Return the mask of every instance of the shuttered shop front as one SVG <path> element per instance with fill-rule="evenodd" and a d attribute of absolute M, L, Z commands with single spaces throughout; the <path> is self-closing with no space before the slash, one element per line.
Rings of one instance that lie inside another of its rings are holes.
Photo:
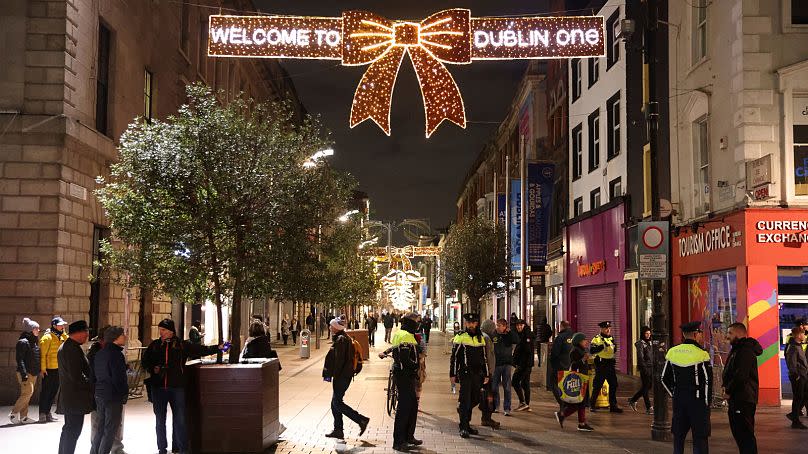
<path fill-rule="evenodd" d="M 603 321 L 612 321 L 612 335 L 619 346 L 618 353 L 618 370 L 626 370 L 626 352 L 620 350 L 625 344 L 621 330 L 622 323 L 621 316 L 622 312 L 619 307 L 618 299 L 616 294 L 617 284 L 598 286 L 582 287 L 576 288 L 577 312 L 577 331 L 584 333 L 590 340 L 600 332 L 599 323 Z"/>

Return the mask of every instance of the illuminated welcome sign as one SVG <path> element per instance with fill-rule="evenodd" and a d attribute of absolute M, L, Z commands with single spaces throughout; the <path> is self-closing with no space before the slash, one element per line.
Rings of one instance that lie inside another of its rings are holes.
<path fill-rule="evenodd" d="M 363 11 L 347 11 L 339 18 L 284 16 L 210 16 L 208 56 L 319 59 L 340 60 L 344 66 L 370 65 L 358 85 L 353 100 L 350 122 L 352 128 L 368 119 L 373 120 L 386 134 L 390 136 L 390 106 L 398 72 L 405 54 L 409 54 L 423 95 L 427 138 L 446 120 L 466 128 L 465 109 L 460 91 L 445 64 L 469 64 L 476 60 L 497 60 L 581 57 L 599 57 L 604 55 L 604 19 L 598 16 L 532 17 L 510 18 L 491 17 L 473 18 L 468 9 L 451 9 L 436 13 L 421 22 L 393 21 L 372 13 Z"/>

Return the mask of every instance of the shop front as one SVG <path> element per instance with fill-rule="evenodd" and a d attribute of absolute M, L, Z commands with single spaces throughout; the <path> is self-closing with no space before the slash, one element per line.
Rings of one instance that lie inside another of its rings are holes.
<path fill-rule="evenodd" d="M 605 321 L 612 321 L 612 333 L 618 346 L 618 371 L 628 373 L 628 364 L 630 340 L 629 319 L 627 315 L 626 284 L 624 273 L 626 265 L 626 236 L 624 228 L 624 205 L 619 204 L 602 212 L 566 227 L 566 235 L 569 252 L 566 257 L 565 295 L 567 299 L 563 308 L 564 315 L 573 325 L 574 329 L 583 333 L 590 339 L 599 333 L 598 323 Z"/>
<path fill-rule="evenodd" d="M 672 273 L 672 325 L 676 327 L 686 321 L 702 320 L 706 347 L 712 353 L 715 370 L 720 371 L 729 349 L 725 336 L 728 326 L 735 321 L 746 323 L 750 335 L 760 342 L 765 352 L 758 358 L 761 405 L 779 405 L 782 397 L 790 398 L 790 389 L 782 358 L 785 338 L 796 319 L 808 316 L 808 210 L 773 208 L 752 208 L 681 228 L 674 237 Z M 674 343 L 681 342 L 681 333 L 674 328 Z"/>
<path fill-rule="evenodd" d="M 547 321 L 557 333 L 559 323 L 563 320 L 564 292 L 565 258 L 562 256 L 548 261 L 546 268 L 546 273 L 547 317 Z"/>

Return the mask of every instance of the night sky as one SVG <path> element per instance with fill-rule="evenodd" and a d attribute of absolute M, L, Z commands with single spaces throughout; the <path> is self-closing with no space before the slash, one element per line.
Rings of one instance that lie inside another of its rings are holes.
<path fill-rule="evenodd" d="M 371 218 L 379 220 L 401 220 L 407 218 L 429 218 L 434 229 L 447 226 L 455 219 L 457 195 L 469 168 L 506 113 L 527 64 L 523 61 L 475 62 L 470 65 L 447 65 L 459 87 L 464 99 L 468 124 L 465 130 L 445 121 L 429 140 L 424 137 L 425 121 L 421 93 L 408 56 L 402 64 L 393 96 L 391 120 L 391 136 L 387 137 L 370 119 L 353 129 L 349 128 L 350 111 L 354 92 L 367 66 L 344 67 L 334 60 L 285 60 L 281 62 L 291 75 L 300 98 L 311 115 L 320 115 L 324 124 L 332 133 L 336 154 L 330 161 L 334 166 L 352 173 L 359 181 L 360 189 L 368 193 L 371 200 Z M 372 11 L 394 20 L 420 21 L 435 12 L 448 8 L 461 7 L 470 9 L 473 17 L 502 15 L 546 13 L 547 0 L 525 1 L 502 0 L 428 1 L 253 0 L 267 14 L 304 15 L 336 17 L 344 10 L 358 9 Z"/>

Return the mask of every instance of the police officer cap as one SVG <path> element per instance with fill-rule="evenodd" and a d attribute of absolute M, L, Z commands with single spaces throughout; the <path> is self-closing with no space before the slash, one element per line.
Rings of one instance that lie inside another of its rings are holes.
<path fill-rule="evenodd" d="M 480 320 L 479 314 L 473 313 L 468 313 L 462 316 L 466 322 L 479 322 Z"/>
<path fill-rule="evenodd" d="M 603 329 L 604 328 L 610 328 L 611 326 L 611 322 L 609 321 L 603 321 L 598 324 L 599 327 Z"/>
<path fill-rule="evenodd" d="M 689 333 L 701 331 L 701 321 L 692 321 L 690 322 L 684 323 L 680 325 L 680 329 L 681 329 L 683 333 Z"/>

